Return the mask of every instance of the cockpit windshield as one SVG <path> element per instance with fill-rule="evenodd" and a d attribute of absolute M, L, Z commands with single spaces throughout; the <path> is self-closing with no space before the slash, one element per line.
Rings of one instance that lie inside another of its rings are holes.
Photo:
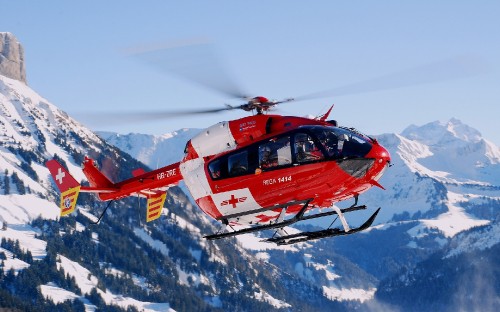
<path fill-rule="evenodd" d="M 334 158 L 357 157 L 364 157 L 371 149 L 372 145 L 368 140 L 368 139 L 357 133 L 344 128 L 330 127 L 311 127 L 310 129 L 327 152 L 328 156 Z"/>

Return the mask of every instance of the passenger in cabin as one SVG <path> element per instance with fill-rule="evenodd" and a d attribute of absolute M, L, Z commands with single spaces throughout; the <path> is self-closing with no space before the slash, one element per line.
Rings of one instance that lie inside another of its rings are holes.
<path fill-rule="evenodd" d="M 216 160 L 209 165 L 209 169 L 211 173 L 212 177 L 212 178 L 216 179 L 221 177 L 220 160 Z"/>
<path fill-rule="evenodd" d="M 278 165 L 277 158 L 272 156 L 272 152 L 270 147 L 266 145 L 267 146 L 260 147 L 260 166 L 262 169 L 266 169 L 274 167 Z"/>
<path fill-rule="evenodd" d="M 230 173 L 231 176 L 242 174 L 247 172 L 247 167 L 242 164 L 239 162 L 235 162 L 231 168 Z"/>
<path fill-rule="evenodd" d="M 307 162 L 319 160 L 324 158 L 322 152 L 318 149 L 314 143 L 313 139 L 308 135 L 304 133 L 300 133 L 295 136 L 295 142 L 296 158 L 299 163 Z"/>
<path fill-rule="evenodd" d="M 326 150 L 328 154 L 329 157 L 338 157 L 340 153 L 339 144 L 339 140 L 336 134 L 332 132 L 325 132 L 324 135 L 320 136 L 319 137 L 321 143 Z"/>
<path fill-rule="evenodd" d="M 248 152 L 245 150 L 241 152 L 230 156 L 229 155 L 228 161 L 228 165 L 229 165 L 228 169 L 230 177 L 231 176 L 235 176 L 247 173 L 248 171 Z"/>

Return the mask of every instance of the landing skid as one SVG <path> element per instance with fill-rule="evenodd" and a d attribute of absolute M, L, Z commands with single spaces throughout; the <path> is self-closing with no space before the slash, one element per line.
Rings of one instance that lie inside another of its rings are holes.
<path fill-rule="evenodd" d="M 353 228 L 348 231 L 343 230 L 339 228 L 331 228 L 323 230 L 315 231 L 302 232 L 300 233 L 283 236 L 270 238 L 263 241 L 276 243 L 278 245 L 287 245 L 307 241 L 336 236 L 347 235 L 353 234 L 364 230 L 371 226 L 381 208 L 378 208 L 375 212 L 364 224 L 357 228 Z"/>
<path fill-rule="evenodd" d="M 295 201 L 282 205 L 270 207 L 265 209 L 266 210 L 281 208 L 285 210 L 291 206 L 302 205 L 302 207 L 296 215 L 290 219 L 273 223 L 237 230 L 230 232 L 218 233 L 206 236 L 204 237 L 208 240 L 214 240 L 223 238 L 232 237 L 248 233 L 260 232 L 260 231 L 272 229 L 281 229 L 285 227 L 301 221 L 319 218 L 337 214 L 342 218 L 344 213 L 346 213 L 358 210 L 363 210 L 367 208 L 365 205 L 356 206 L 357 198 L 354 206 L 342 209 L 336 209 L 332 211 L 305 216 L 304 215 L 310 203 L 313 199 L 309 199 L 301 201 Z M 375 212 L 364 224 L 357 228 L 346 228 L 344 224 L 344 229 L 334 228 L 329 228 L 324 230 L 303 232 L 295 234 L 288 235 L 277 237 L 272 237 L 263 241 L 273 242 L 279 245 L 285 245 L 328 237 L 353 234 L 366 229 L 371 226 L 380 209 L 379 207 Z M 228 224 L 227 219 L 222 221 L 227 225 Z"/>

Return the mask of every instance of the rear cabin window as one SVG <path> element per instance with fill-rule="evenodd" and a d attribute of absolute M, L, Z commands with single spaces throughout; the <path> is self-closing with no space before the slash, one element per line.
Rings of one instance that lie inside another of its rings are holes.
<path fill-rule="evenodd" d="M 228 170 L 229 176 L 236 176 L 248 173 L 248 151 L 244 151 L 236 154 L 234 154 L 228 157 Z"/>

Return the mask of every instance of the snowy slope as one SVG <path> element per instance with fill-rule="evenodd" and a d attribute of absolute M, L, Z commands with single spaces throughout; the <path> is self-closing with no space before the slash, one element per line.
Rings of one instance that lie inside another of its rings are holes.
<path fill-rule="evenodd" d="M 54 141 L 57 135 L 63 131 L 75 131 L 84 138 L 91 140 L 98 140 L 97 136 L 82 127 L 23 83 L 0 75 L 0 174 L 2 178 L 2 191 L 0 197 L 0 222 L 8 225 L 8 231 L 0 231 L 0 237 L 10 237 L 11 231 L 18 231 L 17 237 L 21 238 L 20 243 L 22 248 L 31 250 L 32 246 L 40 245 L 33 232 L 25 225 L 39 216 L 48 219 L 57 219 L 59 214 L 59 208 L 50 200 L 41 199 L 40 196 L 52 198 L 52 183 L 49 179 L 49 171 L 41 164 L 56 154 L 62 158 L 70 168 L 81 174 L 76 177 L 83 178 L 81 171 L 65 150 L 57 145 Z M 11 177 L 15 174 L 22 184 L 16 184 Z M 20 186 L 25 187 L 25 191 L 19 190 Z M 33 170 L 29 172 L 25 171 L 28 167 Z"/>
<path fill-rule="evenodd" d="M 60 110 L 23 83 L 0 75 L 0 209 L 1 239 L 19 242 L 20 249 L 31 253 L 35 261 L 45 259 L 47 242 L 37 237 L 41 234 L 40 230 L 28 225 L 35 219 L 57 220 L 59 217 L 58 198 L 55 194 L 52 182 L 48 171 L 42 164 L 56 155 L 65 163 L 76 179 L 84 179 L 79 163 L 75 159 L 75 155 L 98 153 L 102 151 L 104 141 Z M 164 311 L 170 309 L 167 303 L 146 303 L 106 292 L 101 295 L 108 302 L 121 304 L 125 309 L 129 304 L 148 311 Z M 56 303 L 69 299 L 79 298 L 91 311 L 93 304 L 84 298 L 52 284 L 40 286 L 42 294 Z M 27 268 L 31 265 L 17 258 L 17 255 L 4 248 L 0 248 L 7 258 L 4 262 L 4 272 L 13 269 L 16 273 Z M 83 274 L 87 280 L 87 272 L 76 265 L 72 265 L 75 276 L 80 281 Z"/>
<path fill-rule="evenodd" d="M 79 152 L 85 152 L 81 144 L 77 144 L 77 140 L 81 139 L 88 144 L 90 149 L 98 150 L 95 142 L 102 142 L 100 138 L 43 98 L 30 88 L 19 81 L 0 76 L 0 138 L 2 155 L 0 159 L 0 163 L 3 169 L 23 175 L 25 174 L 19 168 L 22 162 L 21 157 L 14 158 L 11 153 L 5 153 L 10 149 L 19 149 L 34 153 L 41 159 L 50 158 L 55 154 L 59 155 L 67 164 L 70 170 L 75 172 L 75 178 L 79 179 L 84 177 L 80 170 L 76 170 L 80 167 L 69 155 L 67 151 L 55 142 L 57 137 L 62 134 L 68 134 L 74 137 L 69 143 Z M 21 177 L 33 191 L 44 192 L 44 186 L 48 186 L 48 170 L 36 163 L 33 168 L 40 178 L 40 183 L 26 176 Z"/>
<path fill-rule="evenodd" d="M 98 288 L 98 278 L 92 275 L 91 272 L 79 264 L 59 254 L 59 267 L 63 269 L 66 273 L 75 278 L 77 284 L 82 291 L 83 294 L 89 294 L 94 288 L 100 294 L 106 303 L 115 304 L 125 309 L 129 306 L 135 306 L 138 310 L 146 312 L 159 311 L 175 311 L 166 303 L 159 303 L 143 302 L 124 296 L 114 294 L 109 291 L 103 291 Z M 67 296 L 74 296 L 84 301 L 85 299 L 62 289 L 49 285 L 44 285 L 41 292 L 47 297 L 51 298 L 55 301 L 62 300 Z M 86 303 L 88 308 L 92 309 L 91 303 Z"/>

